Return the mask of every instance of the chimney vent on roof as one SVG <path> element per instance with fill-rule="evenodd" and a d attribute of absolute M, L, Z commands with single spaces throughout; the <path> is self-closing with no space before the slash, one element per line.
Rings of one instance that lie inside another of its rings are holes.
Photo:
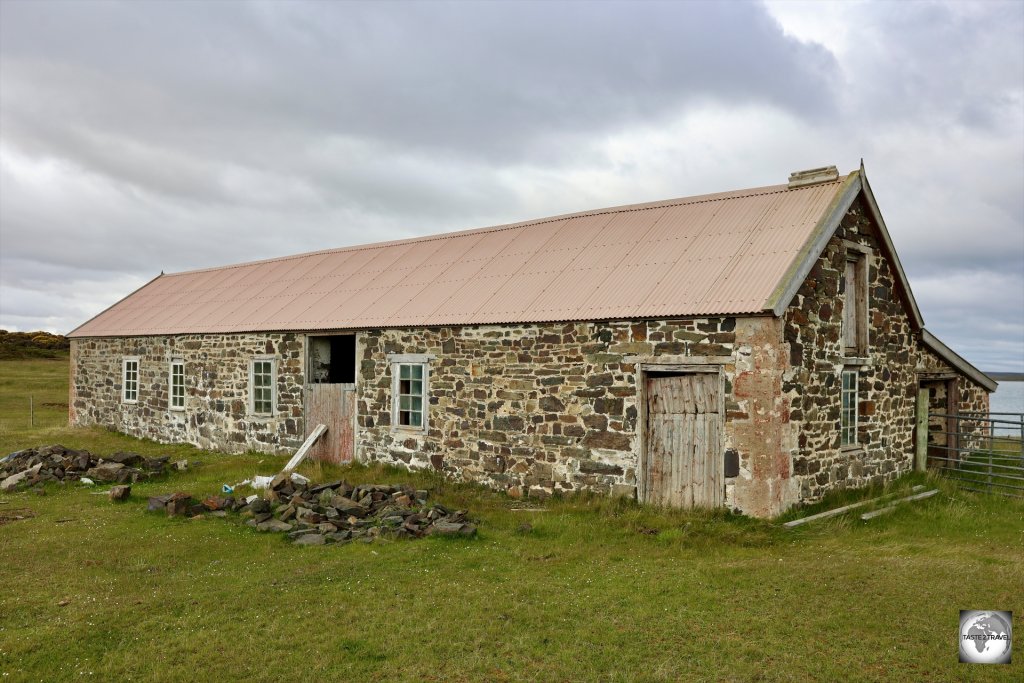
<path fill-rule="evenodd" d="M 805 186 L 838 180 L 839 175 L 835 165 L 818 168 L 792 172 L 789 177 L 788 188 L 792 189 Z"/>

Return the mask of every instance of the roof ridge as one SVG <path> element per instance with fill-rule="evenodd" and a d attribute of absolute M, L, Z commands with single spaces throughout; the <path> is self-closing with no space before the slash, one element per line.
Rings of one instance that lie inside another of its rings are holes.
<path fill-rule="evenodd" d="M 224 271 L 251 266 L 343 252 L 355 252 L 405 244 L 422 243 L 477 234 L 487 234 L 584 217 L 667 208 L 788 192 L 796 192 L 842 182 L 846 176 L 840 176 L 838 180 L 793 188 L 786 185 L 772 185 L 662 200 L 587 210 L 516 222 L 394 240 L 316 250 L 283 256 L 212 267 L 188 270 L 164 274 L 168 278 L 218 271 Z"/>

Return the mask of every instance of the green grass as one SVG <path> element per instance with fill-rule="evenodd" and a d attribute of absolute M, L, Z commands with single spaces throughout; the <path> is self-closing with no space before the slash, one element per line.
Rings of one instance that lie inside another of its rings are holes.
<path fill-rule="evenodd" d="M 309 466 L 305 471 L 320 478 L 344 476 L 350 481 L 407 482 L 430 489 L 445 504 L 469 508 L 480 521 L 479 537 L 296 548 L 277 535 L 261 535 L 233 520 L 181 520 L 145 512 L 145 496 L 179 489 L 204 495 L 229 482 L 278 469 L 283 459 L 257 455 L 227 456 L 140 441 L 101 430 L 69 430 L 49 422 L 31 431 L 19 395 L 28 387 L 55 403 L 66 381 L 66 365 L 31 361 L 0 365 L 1 452 L 54 441 L 103 453 L 122 448 L 200 460 L 203 464 L 169 480 L 136 485 L 132 501 L 118 506 L 84 488 L 51 486 L 46 495 L 0 494 L 0 514 L 28 507 L 36 516 L 0 526 L 0 680 L 197 680 L 622 681 L 1021 680 L 1020 634 L 1016 662 L 1008 667 L 958 665 L 955 636 L 960 608 L 1024 610 L 1024 504 L 963 493 L 942 481 L 943 494 L 864 524 L 852 515 L 787 531 L 775 524 L 721 513 L 662 511 L 619 501 L 584 496 L 546 502 L 542 512 L 514 511 L 519 503 L 476 487 L 381 468 Z M 833 506 L 865 495 L 846 491 L 817 507 Z M 906 490 L 919 480 L 909 477 L 892 490 Z"/>

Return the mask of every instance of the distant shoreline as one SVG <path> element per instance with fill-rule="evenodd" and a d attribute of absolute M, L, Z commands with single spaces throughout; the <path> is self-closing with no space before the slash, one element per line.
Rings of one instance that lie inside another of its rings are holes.
<path fill-rule="evenodd" d="M 987 372 L 986 374 L 993 379 L 997 381 L 1024 382 L 1024 373 L 1014 372 Z"/>

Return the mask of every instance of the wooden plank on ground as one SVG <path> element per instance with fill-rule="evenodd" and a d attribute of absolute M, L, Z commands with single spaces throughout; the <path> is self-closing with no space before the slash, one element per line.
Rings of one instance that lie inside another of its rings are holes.
<path fill-rule="evenodd" d="M 861 520 L 866 521 L 890 512 L 894 511 L 898 505 L 904 502 L 909 502 L 928 498 L 938 493 L 938 489 L 928 491 L 910 496 L 894 501 L 879 509 L 865 513 L 860 516 Z"/>
<path fill-rule="evenodd" d="M 851 504 L 813 515 L 788 522 L 782 525 L 787 528 L 793 528 L 808 522 L 832 517 L 840 515 L 857 508 L 873 503 L 891 498 L 900 494 L 889 494 Z M 925 488 L 923 485 L 918 485 L 910 489 L 915 492 Z"/>
<path fill-rule="evenodd" d="M 319 423 L 314 430 L 296 452 L 282 471 L 286 472 L 294 470 L 303 460 L 312 446 L 322 435 L 328 431 L 327 426 Z"/>

